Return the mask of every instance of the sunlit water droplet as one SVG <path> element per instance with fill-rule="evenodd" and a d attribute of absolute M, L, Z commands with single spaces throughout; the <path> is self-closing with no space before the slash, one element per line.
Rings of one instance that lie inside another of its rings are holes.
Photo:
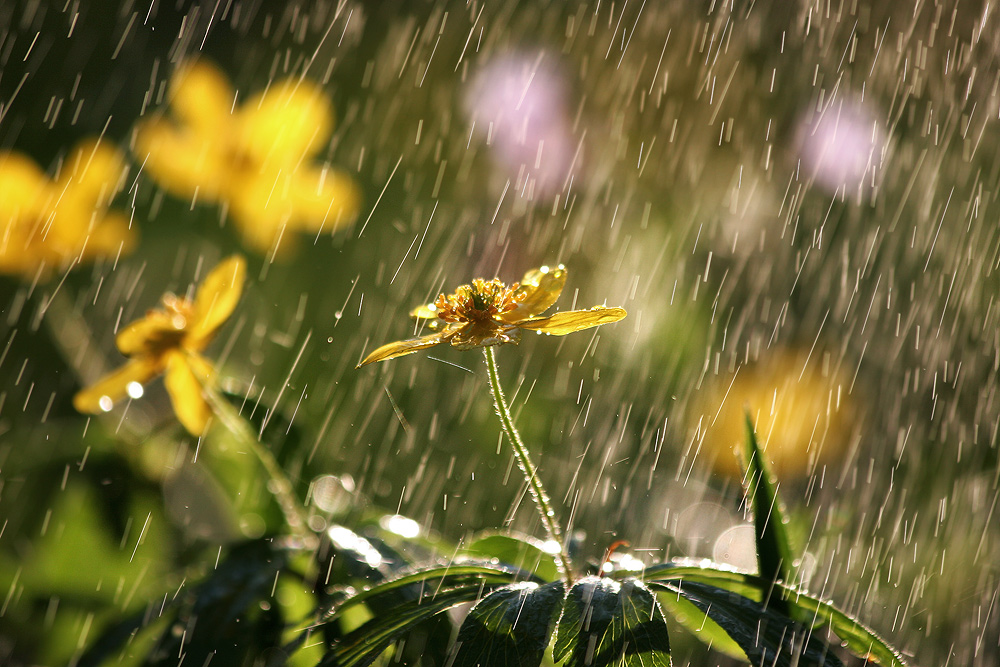
<path fill-rule="evenodd" d="M 113 406 L 113 400 L 108 396 L 102 396 L 98 402 L 99 406 L 102 411 L 107 412 L 111 410 Z"/>
<path fill-rule="evenodd" d="M 129 397 L 133 399 L 138 399 L 142 397 L 144 393 L 143 386 L 139 383 L 134 381 L 127 384 L 126 391 Z"/>

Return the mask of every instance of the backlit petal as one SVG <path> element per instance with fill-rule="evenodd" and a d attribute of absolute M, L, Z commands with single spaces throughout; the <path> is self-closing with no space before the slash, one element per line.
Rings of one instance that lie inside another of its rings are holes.
<path fill-rule="evenodd" d="M 194 314 L 187 340 L 191 348 L 200 349 L 206 345 L 217 330 L 231 315 L 240 299 L 246 272 L 246 261 L 240 256 L 234 255 L 217 265 L 204 280 L 197 291 L 194 303 Z"/>
<path fill-rule="evenodd" d="M 333 110 L 330 102 L 321 89 L 306 80 L 288 79 L 274 84 L 267 90 L 249 98 L 242 108 L 237 127 L 239 147 L 257 162 L 279 166 L 298 164 L 302 159 L 315 153 L 329 138 L 333 125 Z"/>
<path fill-rule="evenodd" d="M 331 232 L 354 221 L 360 206 L 360 192 L 354 181 L 345 173 L 338 170 L 326 168 L 307 168 L 303 167 L 293 172 L 280 195 L 287 199 L 289 207 L 292 211 L 292 224 L 299 230 L 314 232 L 324 231 Z"/>
<path fill-rule="evenodd" d="M 359 368 L 365 365 L 406 355 L 417 351 L 435 346 L 442 342 L 442 333 L 436 333 L 430 335 L 418 338 L 398 341 L 381 346 L 368 355 L 357 367 Z"/>
<path fill-rule="evenodd" d="M 567 271 L 564 266 L 560 265 L 555 267 L 544 266 L 527 272 L 521 281 L 520 286 L 514 297 L 518 304 L 516 308 L 501 315 L 501 319 L 509 323 L 515 323 L 543 312 L 553 305 L 561 294 L 567 278 Z"/>
<path fill-rule="evenodd" d="M 212 367 L 195 356 L 189 357 L 187 353 L 177 352 L 169 355 L 164 381 L 168 393 L 175 413 L 179 421 L 192 435 L 199 436 L 203 434 L 213 413 L 204 396 L 204 386 L 212 379 L 205 372 Z"/>
<path fill-rule="evenodd" d="M 183 316 L 159 310 L 150 310 L 145 317 L 131 323 L 119 332 L 116 338 L 116 344 L 119 350 L 127 356 L 144 355 L 155 356 L 161 354 L 166 348 L 179 346 L 181 338 L 185 329 L 189 324 Z"/>
<path fill-rule="evenodd" d="M 231 110 L 235 100 L 235 93 L 224 75 L 219 69 L 205 61 L 198 61 L 183 66 L 174 73 L 171 82 L 171 108 L 175 117 L 206 140 L 219 140 L 219 135 L 232 121 Z"/>
<path fill-rule="evenodd" d="M 229 186 L 228 174 L 233 168 L 220 144 L 187 129 L 177 127 L 161 118 L 140 124 L 136 133 L 135 152 L 143 170 L 152 175 L 161 186 L 181 197 L 198 197 L 213 200 L 219 199 Z"/>
<path fill-rule="evenodd" d="M 587 310 L 561 312 L 548 317 L 525 320 L 516 324 L 521 329 L 533 330 L 552 335 L 564 335 L 596 326 L 616 322 L 624 318 L 627 313 L 623 308 L 615 307 L 595 307 Z"/>
<path fill-rule="evenodd" d="M 122 367 L 98 380 L 95 384 L 82 390 L 74 396 L 73 403 L 75 408 L 80 412 L 94 414 L 107 411 L 113 403 L 126 396 L 130 383 L 145 384 L 159 373 L 162 369 L 155 359 L 148 357 L 140 357 L 131 360 Z"/>
<path fill-rule="evenodd" d="M 84 207 L 107 207 L 113 198 L 120 190 L 126 171 L 123 155 L 109 143 L 92 140 L 85 140 L 76 146 L 66 159 L 56 184 L 64 198 L 77 202 Z"/>
<path fill-rule="evenodd" d="M 47 177 L 32 160 L 22 154 L 11 152 L 0 152 L 0 225 L 6 226 L 13 216 L 36 215 L 40 208 L 44 210 L 45 202 L 49 195 L 51 186 Z"/>

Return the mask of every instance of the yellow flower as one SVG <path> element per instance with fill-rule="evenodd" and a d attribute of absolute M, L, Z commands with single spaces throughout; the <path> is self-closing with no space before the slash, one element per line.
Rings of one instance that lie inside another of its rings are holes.
<path fill-rule="evenodd" d="M 705 451 L 714 456 L 713 466 L 718 473 L 735 477 L 743 474 L 737 452 L 742 451 L 745 438 L 745 414 L 749 409 L 761 447 L 778 478 L 814 473 L 818 465 L 835 460 L 847 447 L 855 421 L 853 403 L 848 395 L 849 379 L 833 371 L 825 371 L 799 354 L 781 351 L 752 365 L 740 368 L 734 377 L 716 379 L 706 397 L 697 402 L 696 415 L 702 415 L 702 430 Z"/>
<path fill-rule="evenodd" d="M 509 286 L 498 280 L 474 279 L 471 285 L 462 285 L 451 295 L 441 294 L 434 303 L 416 308 L 410 316 L 427 324 L 434 333 L 422 337 L 389 343 L 373 351 L 357 367 L 394 358 L 444 343 L 460 349 L 519 342 L 522 330 L 536 331 L 553 335 L 564 335 L 592 327 L 619 321 L 627 315 L 623 308 L 597 306 L 587 310 L 561 312 L 547 317 L 535 317 L 553 305 L 558 298 L 566 282 L 567 270 L 560 264 L 557 268 L 544 266 L 528 272 L 520 282 Z"/>
<path fill-rule="evenodd" d="M 359 207 L 359 191 L 350 177 L 325 165 L 313 165 L 313 158 L 327 143 L 333 127 L 333 108 L 320 89 L 305 80 L 287 79 L 273 84 L 265 91 L 249 97 L 242 105 L 237 105 L 237 95 L 218 68 L 200 61 L 181 68 L 172 79 L 170 98 L 173 120 L 157 117 L 138 126 L 135 150 L 147 170 L 168 190 L 179 196 L 223 203 L 247 243 L 260 252 L 276 251 L 280 244 L 291 245 L 285 231 L 329 232 L 353 220 Z"/>
<path fill-rule="evenodd" d="M 205 279 L 192 300 L 167 293 L 162 298 L 162 309 L 152 309 L 141 319 L 130 324 L 117 335 L 116 344 L 120 351 L 131 359 L 125 365 L 74 396 L 74 405 L 79 412 L 96 413 L 110 410 L 115 401 L 128 395 L 134 398 L 141 396 L 141 386 L 160 374 L 165 374 L 164 382 L 178 419 L 191 434 L 201 435 L 208 425 L 212 411 L 204 396 L 204 390 L 215 374 L 212 365 L 200 355 L 233 311 L 240 297 L 246 269 L 244 258 L 233 256 L 219 264 Z"/>
<path fill-rule="evenodd" d="M 103 143 L 84 141 L 71 151 L 55 179 L 51 179 L 29 158 L 16 152 L 0 152 L 0 272 L 29 277 L 101 256 L 116 256 L 131 249 L 134 244 L 134 234 L 130 231 L 128 221 L 123 215 L 106 211 L 119 188 L 126 169 L 119 152 Z"/>

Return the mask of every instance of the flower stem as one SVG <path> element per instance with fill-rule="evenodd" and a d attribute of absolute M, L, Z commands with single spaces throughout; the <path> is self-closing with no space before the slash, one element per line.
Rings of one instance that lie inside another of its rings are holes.
<path fill-rule="evenodd" d="M 483 350 L 489 374 L 489 380 L 495 407 L 504 432 L 511 443 L 520 469 L 530 490 L 549 540 L 558 545 L 557 566 L 568 590 L 572 582 L 570 561 L 566 552 L 561 528 L 555 517 L 551 502 L 537 473 L 536 469 L 522 440 L 515 426 L 500 385 L 493 346 L 484 346 Z"/>
<path fill-rule="evenodd" d="M 204 394 L 215 415 L 231 434 L 243 445 L 249 448 L 256 456 L 270 478 L 267 487 L 277 502 L 283 514 L 286 523 L 295 535 L 301 539 L 304 546 L 310 547 L 316 538 L 308 528 L 306 513 L 296 497 L 292 483 L 269 449 L 264 446 L 239 412 L 212 387 L 204 387 Z"/>

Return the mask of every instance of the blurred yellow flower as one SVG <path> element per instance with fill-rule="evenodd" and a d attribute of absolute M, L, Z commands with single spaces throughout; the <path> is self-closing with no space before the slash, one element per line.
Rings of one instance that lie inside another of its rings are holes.
<path fill-rule="evenodd" d="M 414 319 L 425 322 L 434 333 L 422 337 L 385 344 L 371 353 L 357 366 L 390 359 L 444 343 L 460 349 L 519 342 L 522 329 L 554 335 L 561 335 L 621 320 L 627 315 L 623 308 L 597 306 L 587 310 L 561 312 L 547 317 L 534 317 L 554 305 L 566 283 L 567 271 L 561 264 L 556 267 L 544 267 L 527 272 L 521 282 L 508 286 L 499 280 L 474 279 L 471 285 L 462 285 L 451 295 L 441 294 L 434 303 L 416 308 L 411 314 Z"/>
<path fill-rule="evenodd" d="M 740 476 L 742 471 L 737 453 L 741 451 L 745 438 L 745 416 L 748 410 L 762 448 L 775 474 L 780 478 L 813 473 L 818 465 L 833 460 L 847 448 L 854 419 L 854 410 L 848 394 L 849 382 L 836 372 L 826 371 L 802 355 L 788 352 L 780 353 L 751 365 L 740 368 L 734 377 L 718 378 L 709 388 L 707 395 L 698 400 L 695 419 L 701 418 L 702 452 L 714 457 L 713 466 L 721 475 Z"/>
<path fill-rule="evenodd" d="M 306 80 L 288 79 L 274 83 L 263 92 L 249 97 L 242 105 L 237 105 L 237 95 L 218 68 L 201 61 L 180 68 L 172 79 L 170 97 L 173 120 L 161 117 L 139 124 L 134 148 L 144 167 L 161 185 L 178 196 L 219 202 L 226 207 L 246 242 L 259 252 L 277 251 L 279 246 L 287 248 L 294 242 L 285 231 L 330 232 L 354 220 L 361 200 L 358 188 L 349 176 L 326 165 L 313 165 L 313 157 L 327 143 L 333 128 L 333 108 L 320 89 Z"/>
<path fill-rule="evenodd" d="M 204 396 L 205 385 L 213 380 L 215 373 L 213 367 L 201 354 L 233 311 L 241 295 L 246 268 L 244 258 L 233 256 L 219 264 L 205 279 L 197 291 L 193 300 L 167 293 L 162 298 L 162 309 L 152 309 L 141 319 L 130 324 L 117 335 L 116 344 L 120 351 L 130 358 L 126 365 L 99 380 L 93 385 L 79 392 L 74 398 L 74 405 L 79 412 L 96 413 L 110 410 L 114 402 L 127 395 L 136 398 L 142 395 L 142 385 L 160 374 L 165 374 L 164 383 L 179 421 L 192 435 L 201 435 L 208 426 L 212 411 Z"/>
<path fill-rule="evenodd" d="M 71 151 L 55 179 L 51 179 L 29 158 L 16 152 L 0 152 L 0 272 L 29 277 L 102 256 L 116 256 L 131 249 L 135 241 L 126 216 L 107 210 L 125 174 L 125 166 L 121 155 L 107 144 L 88 140 L 81 143 Z"/>

